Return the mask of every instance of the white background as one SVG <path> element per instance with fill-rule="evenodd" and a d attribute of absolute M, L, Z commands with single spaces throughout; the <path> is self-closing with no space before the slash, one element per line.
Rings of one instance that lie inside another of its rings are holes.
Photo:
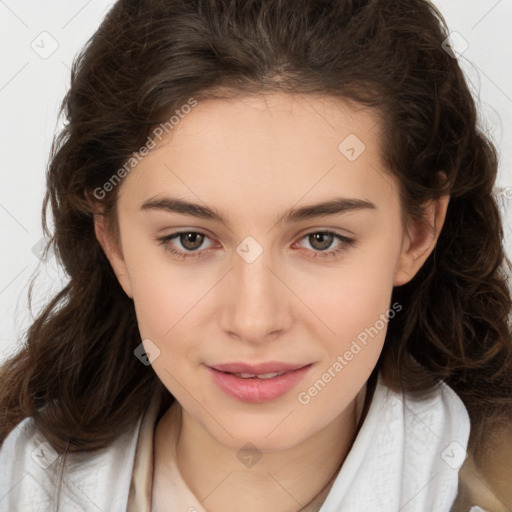
<path fill-rule="evenodd" d="M 0 206 L 0 362 L 19 346 L 30 321 L 27 296 L 29 280 L 37 272 L 33 315 L 61 286 L 63 275 L 52 256 L 45 262 L 40 260 L 34 248 L 42 238 L 41 208 L 44 191 L 44 174 L 53 135 L 60 126 L 57 119 L 58 109 L 69 84 L 69 71 L 73 57 L 97 28 L 114 0 L 0 0 L 0 153 L 1 157 Z M 498 147 L 500 154 L 500 168 L 497 186 L 505 213 L 507 254 L 512 257 L 512 193 L 499 192 L 500 188 L 512 187 L 512 2 L 508 0 L 435 0 L 436 4 L 444 15 L 451 30 L 458 33 L 469 45 L 459 58 L 482 111 L 482 123 Z"/>

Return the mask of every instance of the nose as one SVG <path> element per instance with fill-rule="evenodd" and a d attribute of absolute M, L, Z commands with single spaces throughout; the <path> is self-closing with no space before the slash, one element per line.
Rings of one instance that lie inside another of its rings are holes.
<path fill-rule="evenodd" d="M 232 337 L 253 344 L 260 344 L 269 341 L 289 329 L 292 317 L 290 298 L 291 293 L 283 282 L 285 276 L 280 276 L 278 268 L 272 261 L 270 251 L 263 250 L 260 256 L 250 263 L 236 253 L 233 256 L 233 269 L 230 273 L 230 278 L 225 284 L 228 291 L 228 298 L 224 305 L 224 310 L 222 316 L 222 329 Z"/>

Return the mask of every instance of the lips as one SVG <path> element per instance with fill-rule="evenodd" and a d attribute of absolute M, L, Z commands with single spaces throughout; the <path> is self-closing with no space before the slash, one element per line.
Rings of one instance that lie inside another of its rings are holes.
<path fill-rule="evenodd" d="M 283 373 L 301 368 L 307 365 L 309 363 L 299 364 L 293 364 L 281 362 L 267 362 L 253 365 L 239 362 L 241 363 L 231 363 L 215 365 L 210 365 L 210 367 L 218 371 L 227 373 L 244 374 L 259 376 L 272 373 Z"/>
<path fill-rule="evenodd" d="M 274 400 L 284 395 L 296 386 L 309 371 L 312 364 L 294 364 L 279 362 L 269 362 L 253 365 L 242 363 L 235 363 L 207 366 L 212 379 L 219 389 L 229 396 L 245 402 L 260 403 Z"/>

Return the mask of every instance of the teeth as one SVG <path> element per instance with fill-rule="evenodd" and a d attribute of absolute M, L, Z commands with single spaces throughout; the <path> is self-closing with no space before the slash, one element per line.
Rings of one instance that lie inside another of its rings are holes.
<path fill-rule="evenodd" d="M 285 372 L 280 373 L 278 372 L 273 372 L 275 373 L 270 373 L 258 375 L 257 377 L 261 379 L 269 379 L 275 377 L 279 375 L 281 375 Z"/>
<path fill-rule="evenodd" d="M 276 377 L 285 373 L 287 372 L 275 372 L 271 373 L 263 374 L 258 375 L 246 373 L 235 373 L 233 374 L 237 376 L 246 379 L 251 378 L 268 379 Z"/>

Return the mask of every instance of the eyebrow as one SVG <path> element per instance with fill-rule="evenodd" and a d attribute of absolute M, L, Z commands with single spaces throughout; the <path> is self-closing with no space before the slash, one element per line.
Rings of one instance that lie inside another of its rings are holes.
<path fill-rule="evenodd" d="M 352 198 L 338 197 L 326 201 L 297 208 L 288 210 L 278 218 L 277 224 L 296 222 L 313 218 L 340 214 L 360 210 L 377 210 L 375 204 L 367 200 Z M 174 197 L 154 197 L 144 202 L 141 207 L 141 210 L 149 210 L 154 209 L 167 211 L 173 213 L 179 213 L 204 219 L 216 221 L 228 226 L 229 222 L 225 216 L 220 211 L 215 208 L 194 203 Z"/>

